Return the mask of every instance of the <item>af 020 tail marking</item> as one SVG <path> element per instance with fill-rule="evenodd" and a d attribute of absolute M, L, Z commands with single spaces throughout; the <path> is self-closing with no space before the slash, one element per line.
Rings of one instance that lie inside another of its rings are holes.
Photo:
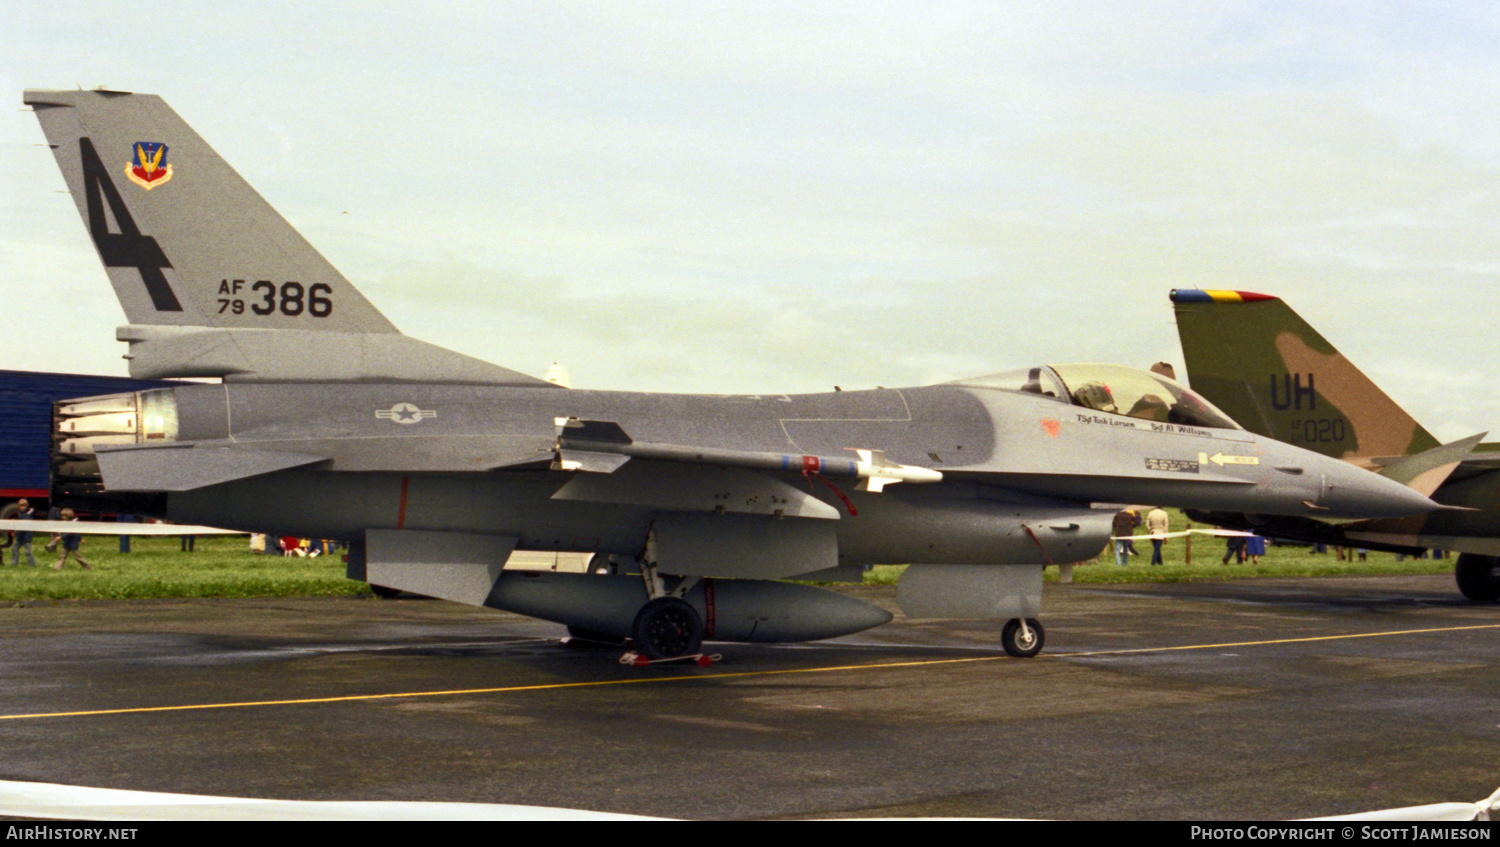
<path fill-rule="evenodd" d="M 169 285 L 163 270 L 172 266 L 156 239 L 141 232 L 111 179 L 90 138 L 85 136 L 79 139 L 80 154 L 90 234 L 105 266 L 111 268 L 134 268 L 139 272 L 155 309 L 160 312 L 182 312 L 182 305 Z M 111 232 L 104 208 L 106 201 L 118 232 Z"/>

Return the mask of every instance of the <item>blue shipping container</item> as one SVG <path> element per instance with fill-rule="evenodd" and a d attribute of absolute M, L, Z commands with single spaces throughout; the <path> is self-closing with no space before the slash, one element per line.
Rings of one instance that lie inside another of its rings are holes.
<path fill-rule="evenodd" d="M 53 402 L 61 400 L 166 387 L 181 383 L 158 381 L 142 381 L 116 377 L 0 370 L 0 498 L 35 497 L 46 498 L 49 492 L 49 469 Z"/>

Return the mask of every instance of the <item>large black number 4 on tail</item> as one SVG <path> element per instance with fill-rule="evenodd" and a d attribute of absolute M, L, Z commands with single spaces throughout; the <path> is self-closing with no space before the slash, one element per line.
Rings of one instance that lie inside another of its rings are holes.
<path fill-rule="evenodd" d="M 172 266 L 155 239 L 140 232 L 106 170 L 89 137 L 80 137 L 80 149 L 90 234 L 106 267 L 131 267 L 139 271 L 155 309 L 162 312 L 181 312 L 182 308 L 161 270 Z M 103 206 L 107 202 L 120 232 L 110 232 Z"/>

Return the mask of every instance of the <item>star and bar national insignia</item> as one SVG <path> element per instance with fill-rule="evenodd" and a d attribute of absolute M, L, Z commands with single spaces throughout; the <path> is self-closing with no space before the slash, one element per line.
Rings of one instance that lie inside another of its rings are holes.
<path fill-rule="evenodd" d="M 132 158 L 125 170 L 128 178 L 148 191 L 169 181 L 173 174 L 171 165 L 166 162 L 167 146 L 159 142 L 136 142 L 132 147 Z"/>
<path fill-rule="evenodd" d="M 378 419 L 389 420 L 399 424 L 412 425 L 437 416 L 436 410 L 424 410 L 409 402 L 398 402 L 387 410 L 375 410 L 374 414 Z"/>

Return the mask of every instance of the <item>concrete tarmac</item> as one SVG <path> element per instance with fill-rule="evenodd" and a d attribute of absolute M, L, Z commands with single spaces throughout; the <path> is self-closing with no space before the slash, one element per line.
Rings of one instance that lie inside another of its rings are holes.
<path fill-rule="evenodd" d="M 37 603 L 0 609 L 0 779 L 200 794 L 288 799 L 445 801 L 529 804 L 683 818 L 950 816 L 1079 819 L 1284 819 L 1483 798 L 1500 786 L 1500 607 L 1466 603 L 1447 577 L 1390 577 L 1102 587 L 1047 585 L 1044 605 L 1047 651 L 1031 661 L 1007 658 L 997 647 L 998 624 L 905 620 L 845 639 L 802 645 L 710 644 L 725 659 L 715 667 L 619 665 L 619 650 L 562 648 L 558 625 L 430 600 L 287 599 Z M 848 589 L 894 609 L 894 588 Z"/>

